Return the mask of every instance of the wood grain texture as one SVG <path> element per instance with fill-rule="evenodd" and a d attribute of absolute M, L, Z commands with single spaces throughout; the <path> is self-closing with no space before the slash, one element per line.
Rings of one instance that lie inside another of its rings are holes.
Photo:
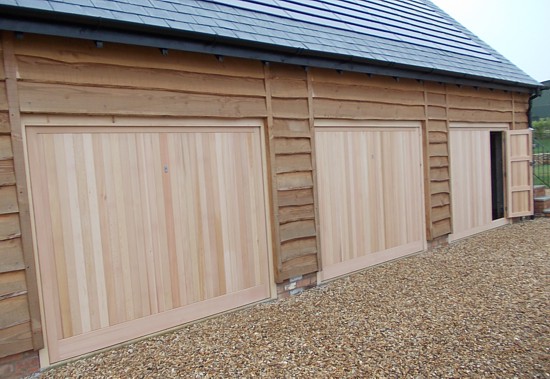
<path fill-rule="evenodd" d="M 91 86 L 142 89 L 171 90 L 171 91 L 222 95 L 249 96 L 265 96 L 265 89 L 263 80 L 259 78 L 248 78 L 228 76 L 224 74 L 184 72 L 185 64 L 183 61 L 180 70 L 147 67 L 129 67 L 100 63 L 70 63 L 30 56 L 18 56 L 19 79 L 28 82 L 59 84 L 67 84 Z"/>
<path fill-rule="evenodd" d="M 204 128 L 202 132 L 178 128 L 160 132 L 131 128 L 118 129 L 117 133 L 95 132 L 91 129 L 28 127 L 29 153 L 33 188 L 41 188 L 33 196 L 45 296 L 53 300 L 45 304 L 49 352 L 53 362 L 76 355 L 69 347 L 75 340 L 75 350 L 100 348 L 118 341 L 101 336 L 111 328 L 115 336 L 120 326 L 155 315 L 156 330 L 168 327 L 167 314 L 173 311 L 192 318 L 187 309 L 192 305 L 256 288 L 254 296 L 238 301 L 253 302 L 269 297 L 266 218 L 259 127 L 228 131 L 221 128 Z M 232 304 L 214 304 L 214 308 L 230 309 Z M 141 330 L 134 330 L 134 338 L 140 336 Z"/>
<path fill-rule="evenodd" d="M 507 167 L 507 194 L 508 208 L 507 217 L 514 217 L 529 216 L 533 214 L 534 210 L 533 188 L 532 157 L 532 135 L 529 129 L 508 131 L 506 135 Z"/>
<path fill-rule="evenodd" d="M 18 325 L 26 323 L 30 321 L 28 299 L 25 291 L 22 295 L 0 299 L 0 313 L 2 316 L 0 319 L 0 330 L 9 328 Z"/>
<path fill-rule="evenodd" d="M 10 135 L 0 135 L 0 160 L 12 159 L 13 157 L 13 152 Z"/>
<path fill-rule="evenodd" d="M 254 117 L 265 117 L 267 112 L 264 97 L 219 96 L 160 90 L 140 90 L 121 88 L 111 88 L 84 86 L 20 82 L 19 89 L 22 112 L 63 113 L 75 114 L 124 115 L 175 116 L 227 117 L 231 118 Z"/>
<path fill-rule="evenodd" d="M 279 206 L 283 207 L 286 206 L 294 206 L 310 204 L 314 204 L 313 193 L 313 189 L 304 189 L 302 190 L 280 191 L 278 193 L 279 202 Z"/>
<path fill-rule="evenodd" d="M 19 93 L 18 70 L 15 54 L 14 44 L 16 39 L 14 33 L 2 32 L 3 60 L 6 79 L 6 94 L 9 110 L 9 118 L 14 170 L 16 182 L 18 207 L 18 233 L 14 231 L 14 236 L 20 236 L 21 244 L 26 271 L 28 310 L 30 317 L 30 322 L 32 345 L 35 350 L 41 349 L 44 345 L 39 295 L 38 290 L 38 277 L 34 250 L 30 208 L 29 201 L 30 197 L 28 185 L 29 176 L 26 165 L 23 126 L 20 115 L 21 106 Z"/>
<path fill-rule="evenodd" d="M 314 237 L 310 237 L 308 238 L 304 238 L 291 240 L 286 242 L 282 243 L 281 248 L 282 258 L 283 262 L 287 262 L 300 257 L 304 256 L 313 255 L 317 253 L 317 239 Z"/>
<path fill-rule="evenodd" d="M 27 351 L 32 350 L 33 346 L 30 323 L 26 322 L 15 326 L 0 330 L 0 358 Z"/>
<path fill-rule="evenodd" d="M 97 49 L 92 41 L 84 41 L 80 39 L 60 38 L 34 34 L 22 40 L 15 41 L 15 52 L 18 57 L 35 57 L 58 62 L 69 63 L 81 65 L 86 64 L 93 64 L 119 66 L 131 69 L 136 68 L 173 70 L 188 72 L 264 79 L 262 63 L 258 61 L 227 57 L 221 63 L 213 54 L 200 54 L 174 50 L 170 50 L 168 55 L 162 56 L 157 48 L 119 44 L 105 43 L 102 49 Z"/>
<path fill-rule="evenodd" d="M 11 129 L 11 127 L 9 123 L 9 116 L 8 112 L 0 112 L 0 133 L 10 133 Z"/>
<path fill-rule="evenodd" d="M 7 159 L 9 160 L 0 160 L 0 186 L 13 185 L 16 183 L 15 176 L 13 160 L 11 159 Z"/>
<path fill-rule="evenodd" d="M 319 206 L 321 230 L 320 229 L 323 269 L 323 279 L 329 279 L 334 273 L 343 274 L 337 266 L 347 267 L 348 262 L 372 255 L 384 256 L 383 252 L 406 246 L 411 247 L 399 251 L 401 255 L 414 252 L 424 243 L 424 224 L 420 136 L 420 127 L 403 130 L 357 128 L 340 131 L 329 129 L 317 128 L 315 135 L 317 147 Z M 350 269 L 356 270 L 362 267 L 352 265 Z M 406 187 L 396 183 L 407 183 Z"/>
<path fill-rule="evenodd" d="M 316 98 L 343 100 L 355 100 L 363 102 L 372 103 L 398 104 L 415 105 L 424 105 L 423 94 L 421 91 L 410 91 L 395 89 L 374 87 L 363 85 L 356 85 L 329 83 L 324 83 L 315 83 L 313 87 L 313 96 Z M 362 84 L 368 83 L 366 80 Z"/>
<path fill-rule="evenodd" d="M 423 118 L 424 114 L 424 107 L 416 105 L 380 104 L 373 104 L 367 105 L 363 102 L 359 101 L 348 101 L 321 99 L 314 99 L 313 105 L 315 118 L 344 119 L 373 120 L 418 120 Z"/>
<path fill-rule="evenodd" d="M 8 272 L 25 269 L 25 267 L 22 250 L 21 242 L 21 238 L 15 238 L 11 239 L 5 240 L 0 241 L 0 273 Z"/>
<path fill-rule="evenodd" d="M 10 272 L 0 273 L 0 300 L 7 299 L 5 298 L 19 296 L 26 293 L 26 285 L 25 274 L 24 270 L 19 270 Z"/>
<path fill-rule="evenodd" d="M 293 206 L 283 207 L 279 208 L 279 221 L 281 224 L 286 223 L 292 221 L 298 221 L 310 219 L 314 219 L 315 217 L 314 208 L 313 204 L 306 204 L 308 205 L 297 206 Z"/>
<path fill-rule="evenodd" d="M 302 137 L 309 138 L 310 136 L 309 124 L 308 120 L 300 119 L 290 119 L 278 118 L 273 120 L 273 136 L 280 137 Z"/>
<path fill-rule="evenodd" d="M 297 172 L 300 171 L 311 171 L 312 169 L 311 154 L 295 154 L 293 155 L 278 155 L 275 160 L 275 170 L 277 174 Z"/>
<path fill-rule="evenodd" d="M 18 208 L 17 191 L 15 185 L 10 185 L 8 186 L 4 186 L 0 187 L 0 214 L 5 214 L 18 212 Z"/>
<path fill-rule="evenodd" d="M 470 231 L 492 223 L 491 188 L 490 132 L 486 130 L 459 130 L 451 128 L 450 135 L 450 145 L 452 182 L 453 235 L 466 236 Z"/>
<path fill-rule="evenodd" d="M 21 232 L 19 220 L 19 214 L 15 213 L 16 214 L 10 214 L 0 215 L 0 241 L 16 238 L 21 236 Z"/>

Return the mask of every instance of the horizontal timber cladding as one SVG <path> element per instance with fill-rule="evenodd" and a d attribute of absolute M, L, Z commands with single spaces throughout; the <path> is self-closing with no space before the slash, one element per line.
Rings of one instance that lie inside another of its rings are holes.
<path fill-rule="evenodd" d="M 317 242 L 317 233 L 314 184 L 315 180 L 313 153 L 314 147 L 311 134 L 311 114 L 308 83 L 308 73 L 301 67 L 278 64 L 271 64 L 265 68 L 268 105 L 270 110 L 269 125 L 269 136 L 272 166 L 272 187 L 275 217 L 274 244 L 277 282 L 281 282 L 292 277 L 318 271 Z"/>
<path fill-rule="evenodd" d="M 28 266 L 23 253 L 22 238 L 21 210 L 25 210 L 25 206 L 20 207 L 20 202 L 18 198 L 18 186 L 25 180 L 19 171 L 19 182 L 16 181 L 16 173 L 15 160 L 23 167 L 23 155 L 13 156 L 23 150 L 17 149 L 22 145 L 12 144 L 12 126 L 17 134 L 17 124 L 12 125 L 11 121 L 16 123 L 18 112 L 17 95 L 13 90 L 15 86 L 15 67 L 11 64 L 13 55 L 5 49 L 4 40 L 0 39 L 0 45 L 0 358 L 35 348 L 41 348 L 40 340 L 33 347 L 33 329 L 31 323 L 30 303 L 39 315 L 38 301 L 36 297 L 29 297 L 29 289 L 27 285 L 26 270 Z M 27 241 L 31 238 L 30 233 L 26 233 Z M 32 253 L 28 251 L 27 262 Z M 39 319 L 36 324 L 40 328 Z M 8 79 L 6 71 L 10 73 Z"/>
<path fill-rule="evenodd" d="M 163 120 L 157 120 L 156 127 L 133 127 L 120 125 L 114 129 L 104 125 L 72 127 L 80 122 L 73 118 L 47 118 L 49 127 L 36 122 L 35 118 L 26 118 L 30 170 L 38 250 L 45 303 L 44 310 L 50 359 L 55 362 L 175 326 L 196 319 L 268 298 L 270 294 L 267 206 L 261 127 L 262 121 L 258 120 L 255 126 L 245 126 L 226 121 L 226 125 L 195 127 L 190 120 L 182 121 L 182 126 L 162 126 Z"/>

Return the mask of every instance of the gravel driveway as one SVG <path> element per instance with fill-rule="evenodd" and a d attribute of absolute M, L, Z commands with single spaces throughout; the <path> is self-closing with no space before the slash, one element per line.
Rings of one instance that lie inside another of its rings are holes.
<path fill-rule="evenodd" d="M 42 378 L 57 377 L 153 377 L 160 378 L 183 377 L 294 377 L 298 378 L 351 377 L 438 377 L 531 377 L 550 378 L 550 219 L 546 218 L 503 227 L 433 251 L 372 268 L 289 299 L 267 303 L 184 327 L 177 331 L 125 346 L 65 365 L 43 373 Z"/>

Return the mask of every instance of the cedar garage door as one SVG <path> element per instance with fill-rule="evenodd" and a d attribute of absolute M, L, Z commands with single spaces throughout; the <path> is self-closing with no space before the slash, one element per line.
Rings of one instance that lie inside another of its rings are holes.
<path fill-rule="evenodd" d="M 55 362 L 178 325 L 202 317 L 268 298 L 270 294 L 268 263 L 267 224 L 260 125 L 251 125 L 212 127 L 140 127 L 118 126 L 110 127 L 26 126 L 35 225 L 49 358 Z"/>
<path fill-rule="evenodd" d="M 322 267 L 321 280 L 333 278 L 372 265 L 423 250 L 425 246 L 422 159 L 420 122 L 391 122 L 316 121 L 315 133 Z"/>

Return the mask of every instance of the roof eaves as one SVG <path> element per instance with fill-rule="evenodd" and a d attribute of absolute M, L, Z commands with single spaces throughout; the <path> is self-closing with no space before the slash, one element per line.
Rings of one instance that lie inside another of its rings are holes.
<path fill-rule="evenodd" d="M 350 55 L 329 53 L 318 51 L 309 51 L 299 46 L 289 47 L 263 42 L 250 41 L 210 34 L 184 31 L 158 26 L 107 20 L 100 17 L 91 17 L 83 15 L 63 14 L 39 10 L 23 11 L 18 7 L 0 6 L 0 10 L 4 15 L 0 20 L 0 30 L 6 30 L 85 39 L 188 51 L 276 62 L 373 74 L 449 83 L 453 84 L 486 87 L 523 92 L 529 92 L 543 86 L 534 84 L 467 74 L 421 66 L 400 64 L 393 62 L 354 57 Z"/>

